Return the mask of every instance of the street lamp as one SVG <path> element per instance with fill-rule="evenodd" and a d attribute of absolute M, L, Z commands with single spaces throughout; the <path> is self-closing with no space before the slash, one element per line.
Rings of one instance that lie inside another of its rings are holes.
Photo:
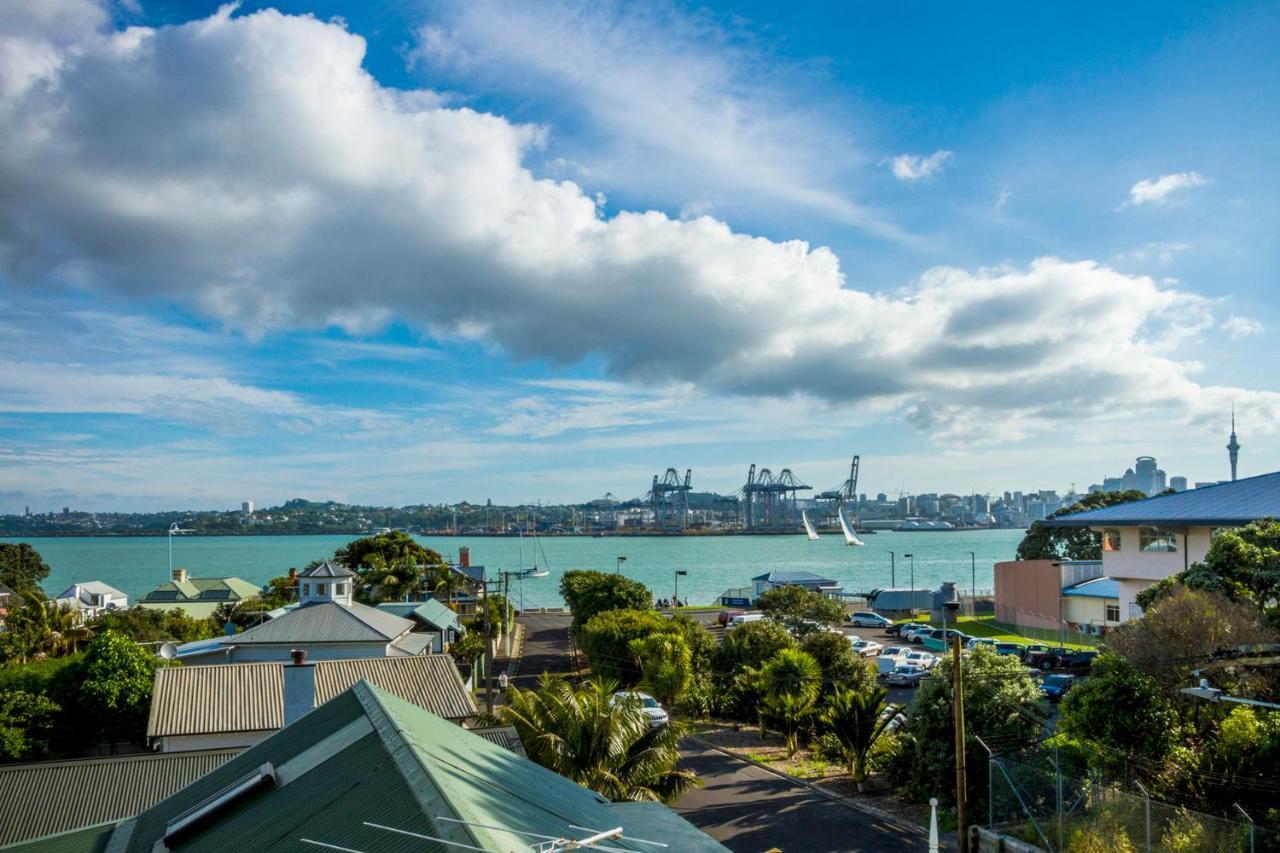
<path fill-rule="evenodd" d="M 904 556 L 910 560 L 910 576 L 911 604 L 912 616 L 914 617 L 916 609 L 916 596 L 914 582 L 914 557 L 913 553 L 905 553 Z"/>
<path fill-rule="evenodd" d="M 680 606 L 679 601 L 678 590 L 679 576 L 687 576 L 688 572 L 685 570 L 675 570 L 674 574 L 675 592 L 674 596 L 675 600 L 674 608 L 678 608 Z"/>
<path fill-rule="evenodd" d="M 896 577 L 895 564 L 896 556 L 894 551 L 890 550 L 889 552 L 891 559 L 891 581 L 890 588 L 896 587 Z"/>
<path fill-rule="evenodd" d="M 622 564 L 626 562 L 627 558 L 626 556 L 619 555 L 616 559 L 616 565 L 615 574 L 620 573 Z"/>

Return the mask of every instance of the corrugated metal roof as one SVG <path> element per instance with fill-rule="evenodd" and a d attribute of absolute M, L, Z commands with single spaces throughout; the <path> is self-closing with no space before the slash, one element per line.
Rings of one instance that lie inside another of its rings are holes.
<path fill-rule="evenodd" d="M 333 602 L 308 603 L 235 636 L 234 641 L 237 645 L 248 645 L 257 643 L 288 644 L 335 642 L 388 642 L 411 630 L 414 625 L 411 621 L 360 603 L 344 604 Z"/>
<path fill-rule="evenodd" d="M 470 732 L 521 756 L 526 756 L 526 752 L 518 733 L 514 726 L 495 726 L 489 727 L 469 729 Z"/>
<path fill-rule="evenodd" d="M 836 581 L 805 571 L 773 571 L 753 577 L 752 581 L 766 581 L 776 583 L 789 584 L 810 583 L 835 584 Z"/>
<path fill-rule="evenodd" d="M 357 577 L 356 573 L 342 565 L 327 560 L 319 564 L 298 573 L 298 577 L 305 577 L 309 578 L 316 577 L 332 578 L 337 577 Z"/>
<path fill-rule="evenodd" d="M 283 663 L 255 663 L 161 668 L 156 673 L 147 733 L 150 737 L 278 730 L 283 724 Z M 450 655 L 420 655 L 412 657 L 369 658 L 315 662 L 315 705 L 321 705 L 363 679 L 447 719 L 462 720 L 478 713 L 472 695 L 466 688 Z"/>
<path fill-rule="evenodd" d="M 34 840 L 15 843 L 12 847 L 6 845 L 5 850 L 20 850 L 24 853 L 101 853 L 105 851 L 115 825 L 113 821 L 98 825 L 47 836 Z"/>
<path fill-rule="evenodd" d="M 433 641 L 434 634 L 412 632 L 393 643 L 390 647 L 395 656 L 417 656 L 429 651 Z"/>
<path fill-rule="evenodd" d="M 1109 525 L 1208 526 L 1238 526 L 1263 518 L 1280 518 L 1280 471 L 1232 482 L 1228 482 L 1079 513 L 1046 519 L 1041 523 L 1050 527 L 1080 527 Z"/>
<path fill-rule="evenodd" d="M 227 749 L 178 753 L 134 755 L 82 760 L 44 762 L 0 766 L 0 844 L 6 844 L 132 816 L 159 802 L 227 761 L 242 750 Z"/>
<path fill-rule="evenodd" d="M 283 669 L 281 663 L 255 663 L 247 664 L 167 667 L 157 668 L 147 729 L 148 737 L 224 732 L 270 731 L 283 726 Z"/>
<path fill-rule="evenodd" d="M 420 602 L 389 602 L 378 604 L 377 609 L 406 618 L 416 618 L 432 626 L 437 630 L 451 629 L 464 634 L 466 629 L 459 622 L 457 613 L 435 598 Z"/>
<path fill-rule="evenodd" d="M 1119 582 L 1113 578 L 1101 577 L 1080 583 L 1062 590 L 1062 595 L 1070 596 L 1118 599 L 1120 590 Z"/>
<path fill-rule="evenodd" d="M 145 605 L 156 605 L 171 607 L 196 601 L 211 601 L 216 604 L 228 601 L 236 601 L 258 595 L 261 591 L 259 587 L 238 577 L 224 578 L 190 578 L 184 581 L 170 581 L 154 589 L 145 596 L 141 603 Z"/>

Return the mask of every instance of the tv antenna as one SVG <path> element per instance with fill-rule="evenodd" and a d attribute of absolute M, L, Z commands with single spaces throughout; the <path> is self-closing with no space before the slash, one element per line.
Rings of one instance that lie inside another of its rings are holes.
<path fill-rule="evenodd" d="M 488 829 L 538 839 L 529 843 L 524 849 L 527 853 L 557 853 L 575 850 L 597 850 L 609 853 L 632 853 L 624 849 L 606 845 L 601 842 L 620 840 L 664 849 L 670 846 L 665 843 L 626 836 L 622 827 L 600 830 L 571 825 L 565 828 L 592 833 L 584 838 L 571 838 L 564 835 L 552 836 L 502 826 L 485 824 L 441 816 L 437 816 L 434 820 L 481 829 Z M 364 820 L 363 825 L 371 828 L 425 840 L 462 850 L 486 851 L 485 849 L 464 843 L 371 822 Z M 365 851 L 308 838 L 301 838 L 302 843 L 347 853 L 368 853 Z"/>

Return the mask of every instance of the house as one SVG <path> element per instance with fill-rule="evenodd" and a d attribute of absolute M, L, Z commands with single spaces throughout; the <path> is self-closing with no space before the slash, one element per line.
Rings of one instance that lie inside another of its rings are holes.
<path fill-rule="evenodd" d="M 220 749 L 163 754 L 148 753 L 98 758 L 0 765 L 0 840 L 0 846 L 110 821 L 117 821 L 133 816 L 185 787 L 237 755 L 241 749 Z"/>
<path fill-rule="evenodd" d="M 1068 601 L 1066 590 L 1079 588 L 1098 592 L 1099 587 L 1089 588 L 1084 585 L 1103 576 L 1103 562 L 1098 560 L 1086 561 L 1026 560 L 998 562 L 994 567 L 995 595 L 995 622 L 1024 629 L 1059 630 L 1074 616 L 1077 630 L 1098 634 L 1119 623 L 1104 619 L 1108 612 L 1104 601 L 1101 622 L 1083 617 L 1092 613 L 1091 605 L 1083 601 Z M 1077 594 L 1074 598 L 1088 597 Z"/>
<path fill-rule="evenodd" d="M 616 803 L 364 680 L 134 818 L 87 827 L 52 838 L 38 839 L 12 849 L 30 851 L 145 853 L 160 850 L 220 853 L 236 850 L 313 851 L 326 848 L 393 853 L 430 850 L 530 850 L 546 840 L 583 838 L 621 826 L 622 835 L 601 840 L 601 846 L 623 851 L 677 850 L 698 853 L 727 850 L 660 803 Z"/>
<path fill-rule="evenodd" d="M 325 562 L 298 573 L 298 606 L 241 633 L 183 644 L 177 647 L 177 658 L 196 664 L 213 663 L 282 662 L 290 660 L 294 651 L 303 649 L 313 661 L 373 657 L 411 656 L 428 653 L 433 643 L 432 634 L 412 632 L 416 624 L 413 620 L 353 600 L 354 573 L 341 565 Z"/>
<path fill-rule="evenodd" d="M 1063 588 L 1063 618 L 1068 628 L 1085 633 L 1102 634 L 1108 629 L 1120 624 L 1119 584 L 1114 578 L 1100 577 Z"/>
<path fill-rule="evenodd" d="M 76 583 L 69 587 L 54 600 L 58 607 L 68 607 L 80 611 L 81 621 L 89 621 L 108 611 L 128 608 L 128 599 L 126 594 L 117 589 L 99 581 L 92 581 L 83 583 Z"/>
<path fill-rule="evenodd" d="M 24 600 L 13 589 L 0 582 L 0 632 L 4 629 L 6 618 L 10 612 L 22 606 Z"/>
<path fill-rule="evenodd" d="M 147 593 L 139 603 L 141 607 L 160 610 L 181 609 L 191 618 L 202 619 L 213 616 L 220 606 L 229 604 L 233 605 L 259 595 L 261 591 L 258 586 L 237 577 L 213 578 L 190 578 L 185 568 L 174 569 L 171 581 Z"/>
<path fill-rule="evenodd" d="M 438 600 L 430 599 L 423 602 L 389 602 L 376 605 L 379 610 L 407 619 L 415 623 L 414 632 L 431 634 L 432 638 L 428 651 L 435 653 L 446 652 L 451 644 L 466 633 L 466 628 L 460 623 L 457 613 Z"/>
<path fill-rule="evenodd" d="M 164 752 L 251 746 L 364 679 L 457 725 L 478 713 L 473 699 L 450 656 L 442 655 L 309 662 L 300 654 L 300 662 L 168 667 L 156 671 L 147 730 L 147 739 Z"/>
<path fill-rule="evenodd" d="M 840 594 L 842 589 L 837 581 L 819 576 L 806 571 L 772 571 L 752 578 L 754 596 L 757 598 L 766 591 L 773 588 L 785 586 L 800 586 L 812 592 L 817 592 L 824 595 Z"/>
<path fill-rule="evenodd" d="M 1085 527 L 1103 534 L 1102 575 L 1116 580 L 1120 622 L 1142 615 L 1135 596 L 1144 589 L 1203 560 L 1217 530 L 1238 527 L 1263 518 L 1280 518 L 1280 472 L 1267 474 L 1044 520 L 1044 526 L 1060 528 Z"/>

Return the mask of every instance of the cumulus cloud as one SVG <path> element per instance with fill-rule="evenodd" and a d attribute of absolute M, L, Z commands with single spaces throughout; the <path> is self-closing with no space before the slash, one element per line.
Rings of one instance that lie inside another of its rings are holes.
<path fill-rule="evenodd" d="M 54 49 L 56 60 L 0 102 L 0 268 L 7 279 L 37 287 L 53 283 L 184 302 L 232 327 L 254 331 L 335 326 L 361 334 L 395 317 L 442 339 L 478 340 L 516 358 L 574 364 L 591 357 L 611 379 L 656 386 L 683 382 L 709 394 L 807 398 L 841 406 L 872 404 L 909 406 L 915 424 L 944 436 L 966 437 L 976 419 L 996 417 L 1005 431 L 1024 432 L 1099 413 L 1160 408 L 1183 413 L 1220 394 L 1195 384 L 1173 355 L 1179 343 L 1213 323 L 1205 299 L 1091 262 L 1041 258 L 1028 265 L 974 270 L 937 267 L 895 296 L 855 288 L 830 249 L 745 235 L 706 215 L 685 221 L 655 211 L 603 214 L 596 200 L 572 182 L 535 178 L 524 159 L 546 141 L 539 129 L 380 85 L 362 67 L 364 41 L 338 25 L 268 10 L 238 17 L 227 8 L 208 19 L 160 29 L 135 28 L 80 37 L 71 50 L 37 34 L 24 37 Z M 532 404 L 511 421 L 552 433 L 562 428 Z M 604 424 L 620 413 L 595 403 L 588 414 Z M 1260 394 L 1255 402 L 1276 410 L 1275 395 Z"/>
<path fill-rule="evenodd" d="M 1222 329 L 1227 332 L 1232 340 L 1237 340 L 1242 338 L 1260 334 L 1265 330 L 1263 324 L 1259 321 L 1244 317 L 1233 315 L 1222 323 Z"/>
<path fill-rule="evenodd" d="M 1129 189 L 1129 199 L 1126 205 L 1137 206 L 1148 204 L 1162 204 L 1169 200 L 1170 196 L 1181 190 L 1207 185 L 1211 181 L 1200 173 L 1192 171 L 1161 176 L 1157 178 L 1140 180 Z"/>
<path fill-rule="evenodd" d="M 890 161 L 891 168 L 895 177 L 902 181 L 918 181 L 930 177 L 942 171 L 943 166 L 954 154 L 949 150 L 941 149 L 929 155 L 903 154 L 893 157 Z M 1001 206 L 1007 198 L 1007 191 L 1002 190 L 997 206 Z"/>

